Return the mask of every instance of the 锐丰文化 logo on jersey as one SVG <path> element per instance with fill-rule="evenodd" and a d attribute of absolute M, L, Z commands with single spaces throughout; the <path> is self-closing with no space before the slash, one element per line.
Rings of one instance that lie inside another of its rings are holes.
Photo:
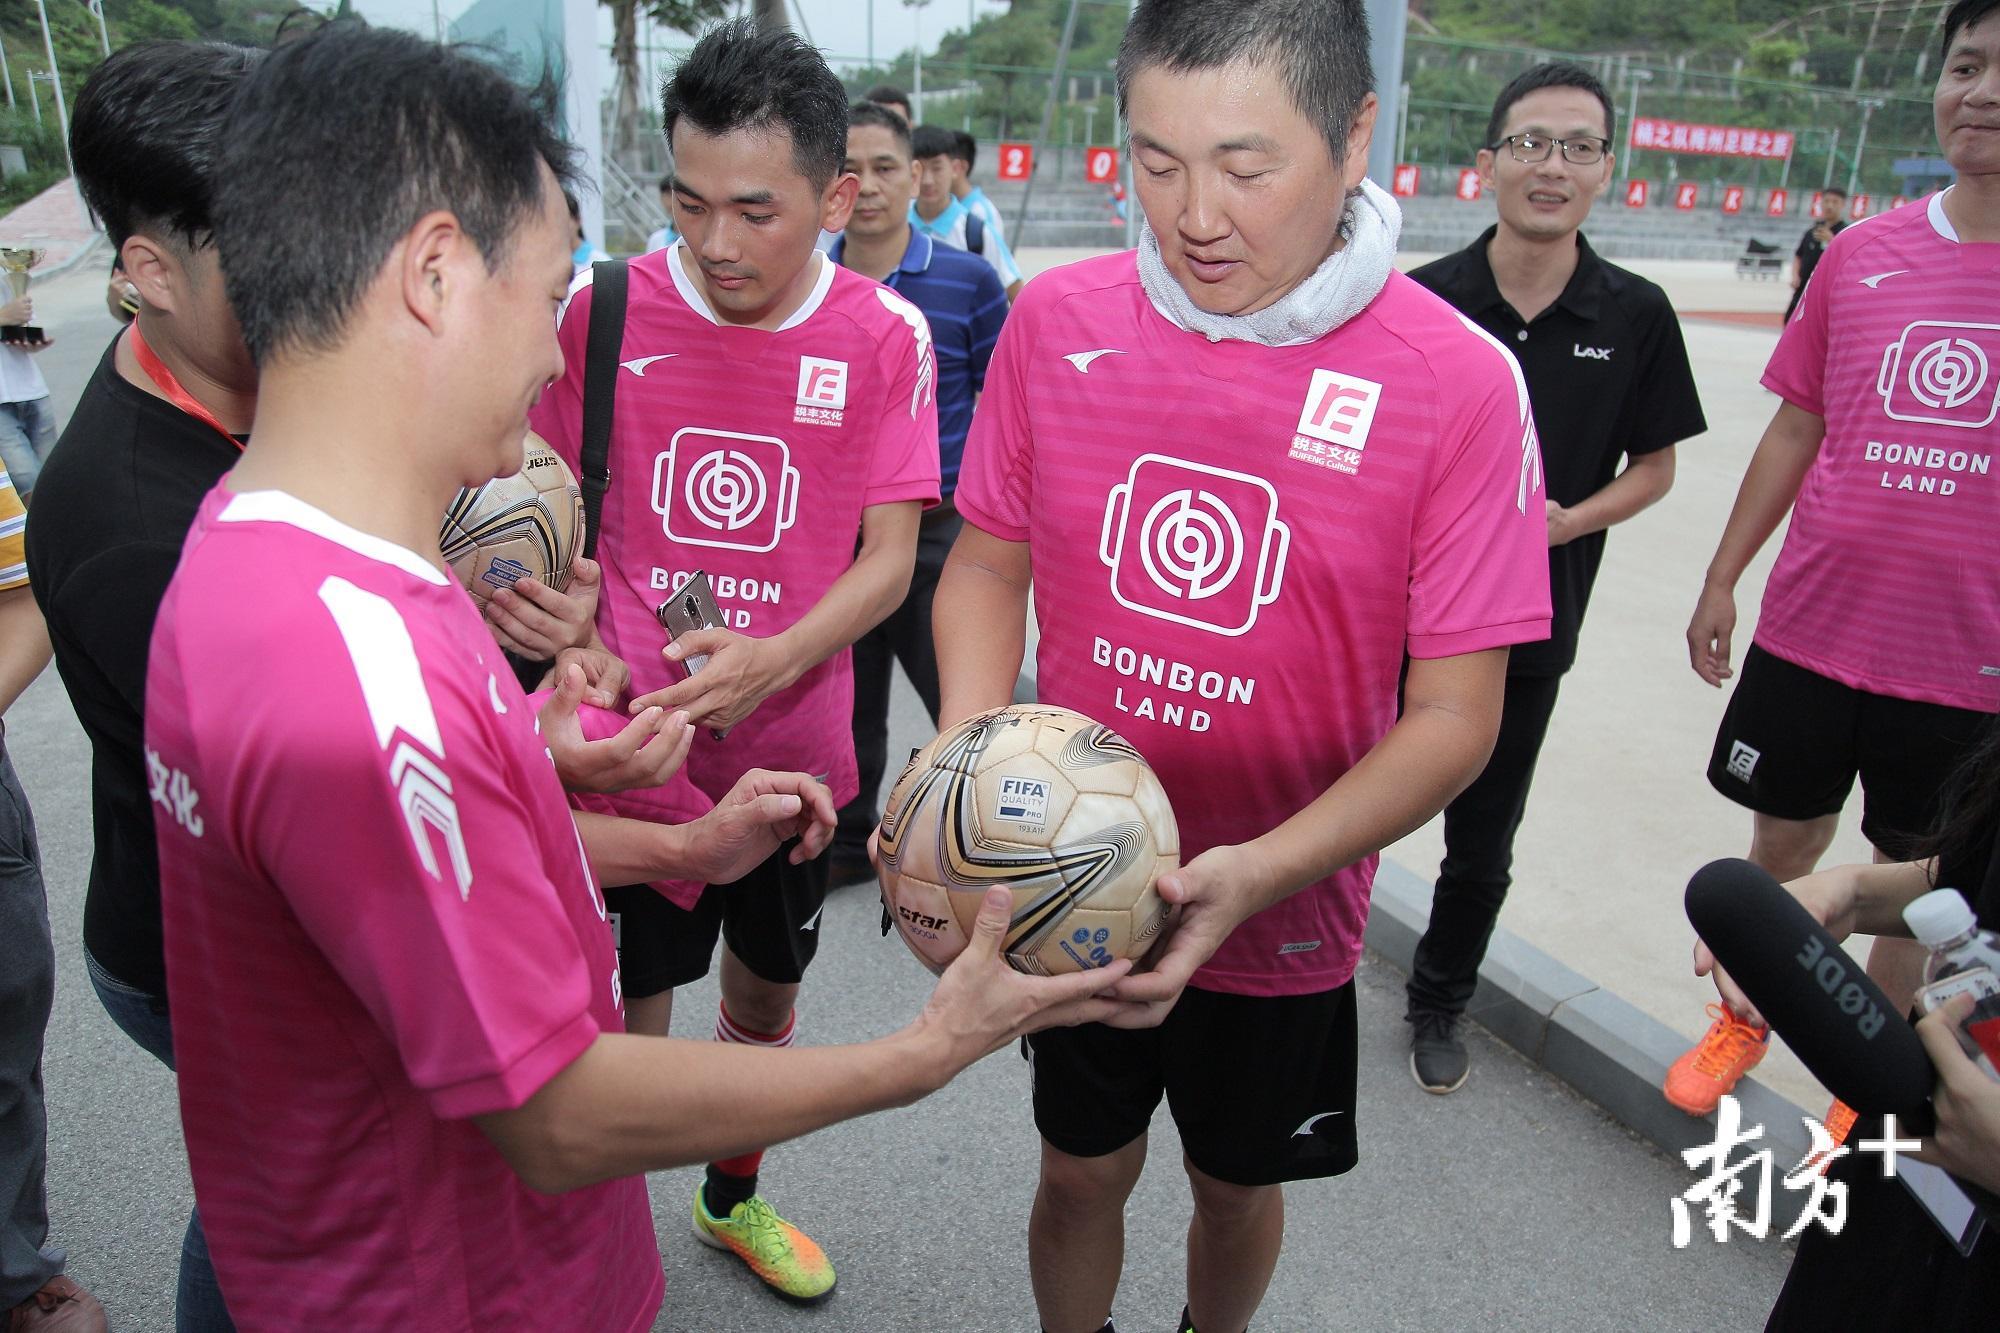
<path fill-rule="evenodd" d="M 665 536 L 678 543 L 763 553 L 775 549 L 783 533 L 795 524 L 800 473 L 791 463 L 788 444 L 774 437 L 687 426 L 674 434 L 668 450 L 656 456 L 650 503 L 661 519 Z"/>
<path fill-rule="evenodd" d="M 843 423 L 847 396 L 848 364 L 842 361 L 802 355 L 800 362 L 794 423 L 838 427 Z"/>
<path fill-rule="evenodd" d="M 1382 388 L 1379 383 L 1328 369 L 1315 369 L 1288 455 L 1291 459 L 1352 475 L 1358 471 Z"/>

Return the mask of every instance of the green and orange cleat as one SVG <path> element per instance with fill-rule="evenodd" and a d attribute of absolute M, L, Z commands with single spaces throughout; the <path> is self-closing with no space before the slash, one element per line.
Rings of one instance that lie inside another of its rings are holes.
<path fill-rule="evenodd" d="M 775 1212 L 760 1194 L 734 1206 L 726 1219 L 710 1214 L 701 1185 L 697 1187 L 692 1211 L 694 1236 L 704 1244 L 736 1255 L 763 1282 L 782 1298 L 801 1304 L 814 1304 L 831 1296 L 837 1283 L 833 1266 L 815 1242 Z"/>

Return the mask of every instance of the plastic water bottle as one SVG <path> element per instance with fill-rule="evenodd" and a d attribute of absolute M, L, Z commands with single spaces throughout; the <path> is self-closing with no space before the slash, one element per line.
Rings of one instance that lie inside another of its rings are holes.
<path fill-rule="evenodd" d="M 1916 938 L 1930 949 L 1916 1003 L 1928 1014 L 1960 994 L 1971 995 L 1976 1004 L 1958 1032 L 1961 1047 L 1989 1076 L 2000 1080 L 2000 936 L 1980 929 L 1972 909 L 1958 890 L 1941 888 L 1917 898 L 1905 907 L 1903 916 Z"/>

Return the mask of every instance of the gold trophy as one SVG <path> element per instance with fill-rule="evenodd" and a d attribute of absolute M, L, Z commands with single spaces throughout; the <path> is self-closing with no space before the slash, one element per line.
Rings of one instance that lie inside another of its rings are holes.
<path fill-rule="evenodd" d="M 38 248 L 7 246 L 0 246 L 0 271 L 5 277 L 5 304 L 26 296 L 30 281 L 30 270 L 43 259 L 46 251 Z M 38 344 L 46 340 L 41 326 L 23 324 L 0 326 L 0 342 Z"/>

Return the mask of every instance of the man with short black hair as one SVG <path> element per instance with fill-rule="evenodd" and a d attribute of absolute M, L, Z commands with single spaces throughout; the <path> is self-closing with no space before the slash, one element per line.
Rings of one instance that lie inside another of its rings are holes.
<path fill-rule="evenodd" d="M 1163 1096 L 1171 1109 L 1192 1197 L 1182 1331 L 1242 1333 L 1260 1303 L 1282 1249 L 1285 1181 L 1335 1176 L 1356 1166 L 1356 972 L 1378 850 L 1427 820 L 1480 771 L 1499 725 L 1508 646 L 1548 635 L 1547 520 L 1527 390 L 1508 351 L 1392 268 L 1400 211 L 1364 174 L 1377 111 L 1362 0 L 1140 0 L 1125 31 L 1116 68 L 1147 222 L 1139 248 L 1040 274 L 1008 317 L 969 440 L 957 498 L 966 524 L 940 583 L 935 613 L 945 726 L 1009 701 L 1023 657 L 1030 592 L 1038 618 L 1038 697 L 1112 725 L 1149 761 L 1172 801 L 1185 862 L 1157 882 L 1174 922 L 1150 969 L 1121 981 L 1114 992 L 1166 1012 L 1157 1033 L 1090 1025 L 1028 1043 L 1042 1168 L 1028 1234 L 1034 1295 L 1048 1333 L 1105 1330 L 1124 1255 L 1124 1209 L 1146 1161 L 1148 1131 Z M 1399 718 L 1396 679 L 1408 655 L 1408 681 Z"/>
<path fill-rule="evenodd" d="M 912 573 L 922 508 L 938 499 L 936 362 L 928 322 L 912 302 L 814 252 L 819 232 L 845 228 L 858 186 L 843 170 L 850 107 L 840 82 L 797 33 L 736 22 L 711 30 L 663 84 L 662 121 L 672 149 L 679 242 L 631 262 L 600 538 L 605 581 L 595 618 L 604 643 L 632 667 L 632 706 L 684 710 L 699 729 L 684 771 L 659 792 L 612 797 L 608 808 L 639 817 L 682 817 L 709 808 L 745 770 L 766 766 L 820 775 L 841 804 L 857 795 L 849 646 L 903 603 Z M 625 992 L 634 1031 L 666 1033 L 676 990 L 707 975 L 722 941 L 717 1041 L 771 1049 L 793 1044 L 799 985 L 817 950 L 830 861 L 778 853 L 735 882 L 656 877 L 614 881 L 606 896 L 618 923 Z M 715 1159 L 690 1205 L 697 1237 L 745 1260 L 760 1279 L 791 1300 L 819 1300 L 834 1289 L 834 1268 L 812 1238 L 777 1214 L 759 1191 L 760 1150 Z M 579 470 L 588 330 L 599 293 L 586 272 L 563 311 L 565 370 L 534 411 L 535 428 Z M 697 629 L 666 646 L 655 608 L 696 571 L 709 571 L 725 628 Z M 681 663 L 706 656 L 692 676 Z"/>
<path fill-rule="evenodd" d="M 438 516 L 458 489 L 518 470 L 530 406 L 563 364 L 554 317 L 571 282 L 564 183 L 570 155 L 537 107 L 489 63 L 400 33 L 332 25 L 272 53 L 246 82 L 226 122 L 214 220 L 231 302 L 260 373 L 257 428 L 239 463 L 203 502 L 153 631 L 145 739 L 156 786 L 171 997 L 188 1159 L 222 1284 L 246 1328 L 475 1330 L 555 1327 L 635 1333 L 655 1325 L 664 1281 L 642 1172 L 745 1149 L 918 1097 L 1025 1027 L 1112 1011 L 1095 978 L 1027 979 L 998 961 L 1006 895 L 992 895 L 970 946 L 910 1028 L 868 1045 L 786 1053 L 628 1036 L 600 879 L 644 874 L 643 827 L 568 810 L 534 713 L 438 549 Z M 741 834 L 702 841 L 693 869 L 729 879 L 793 838 L 805 858 L 832 832 L 832 801 L 807 775 L 758 771 L 727 795 Z"/>
<path fill-rule="evenodd" d="M 908 214 L 908 222 L 932 238 L 985 259 L 998 277 L 1010 301 L 1019 293 L 1023 277 L 1002 235 L 987 228 L 983 215 L 975 213 L 953 192 L 958 148 L 955 133 L 942 127 L 926 125 L 912 132 L 912 150 L 918 173 L 917 191 Z"/>
<path fill-rule="evenodd" d="M 913 127 L 915 123 L 909 94 L 897 86 L 886 84 L 878 84 L 863 94 L 863 100 L 888 108 L 902 120 L 906 127 Z"/>
<path fill-rule="evenodd" d="M 1417 946 L 1407 986 L 1411 1074 L 1425 1091 L 1446 1095 L 1462 1085 L 1469 1070 L 1469 1051 L 1458 1030 L 1510 881 L 1513 845 L 1562 678 L 1574 663 L 1580 627 L 1603 555 L 1606 531 L 1661 499 L 1673 482 L 1676 443 L 1706 429 L 1677 319 L 1664 292 L 1653 283 L 1597 257 L 1579 230 L 1612 178 L 1615 115 L 1603 84 L 1581 66 L 1556 61 L 1527 70 L 1500 92 L 1476 159 L 1484 190 L 1497 202 L 1497 222 L 1465 249 L 1412 271 L 1409 277 L 1440 296 L 1512 351 L 1524 372 L 1545 466 L 1548 558 L 1554 620 L 1550 639 L 1511 648 L 1501 722 L 1493 753 L 1479 777 L 1444 808 L 1444 851 L 1427 928 Z"/>
<path fill-rule="evenodd" d="M 935 723 L 939 702 L 931 608 L 937 580 L 961 525 L 952 501 L 966 434 L 1009 303 L 993 271 L 979 259 L 936 241 L 907 222 L 916 183 L 908 128 L 889 109 L 864 101 L 851 108 L 845 168 L 860 184 L 847 228 L 829 252 L 834 261 L 887 285 L 922 310 L 931 328 L 937 367 L 941 502 L 922 516 L 911 588 L 898 609 L 853 645 L 854 738 L 860 790 L 841 810 L 830 875 L 833 887 L 874 878 L 865 845 L 878 820 L 877 795 L 886 766 L 890 694 L 893 672 L 898 661 Z"/>
<path fill-rule="evenodd" d="M 986 195 L 981 187 L 971 181 L 971 174 L 977 161 L 977 142 L 970 133 L 961 130 L 952 132 L 954 147 L 950 155 L 953 166 L 951 185 L 954 197 L 963 202 L 967 208 L 983 219 L 989 232 L 1005 238 L 1004 220 L 998 209 Z"/>
<path fill-rule="evenodd" d="M 1795 252 L 1791 281 L 1792 293 L 1785 314 L 1785 322 L 1789 322 L 1797 308 L 1805 287 L 1825 250 L 1835 236 L 1849 225 L 1845 215 L 1848 203 L 1846 191 L 1836 186 L 1829 186 L 1820 192 L 1820 215 L 1806 230 Z"/>

